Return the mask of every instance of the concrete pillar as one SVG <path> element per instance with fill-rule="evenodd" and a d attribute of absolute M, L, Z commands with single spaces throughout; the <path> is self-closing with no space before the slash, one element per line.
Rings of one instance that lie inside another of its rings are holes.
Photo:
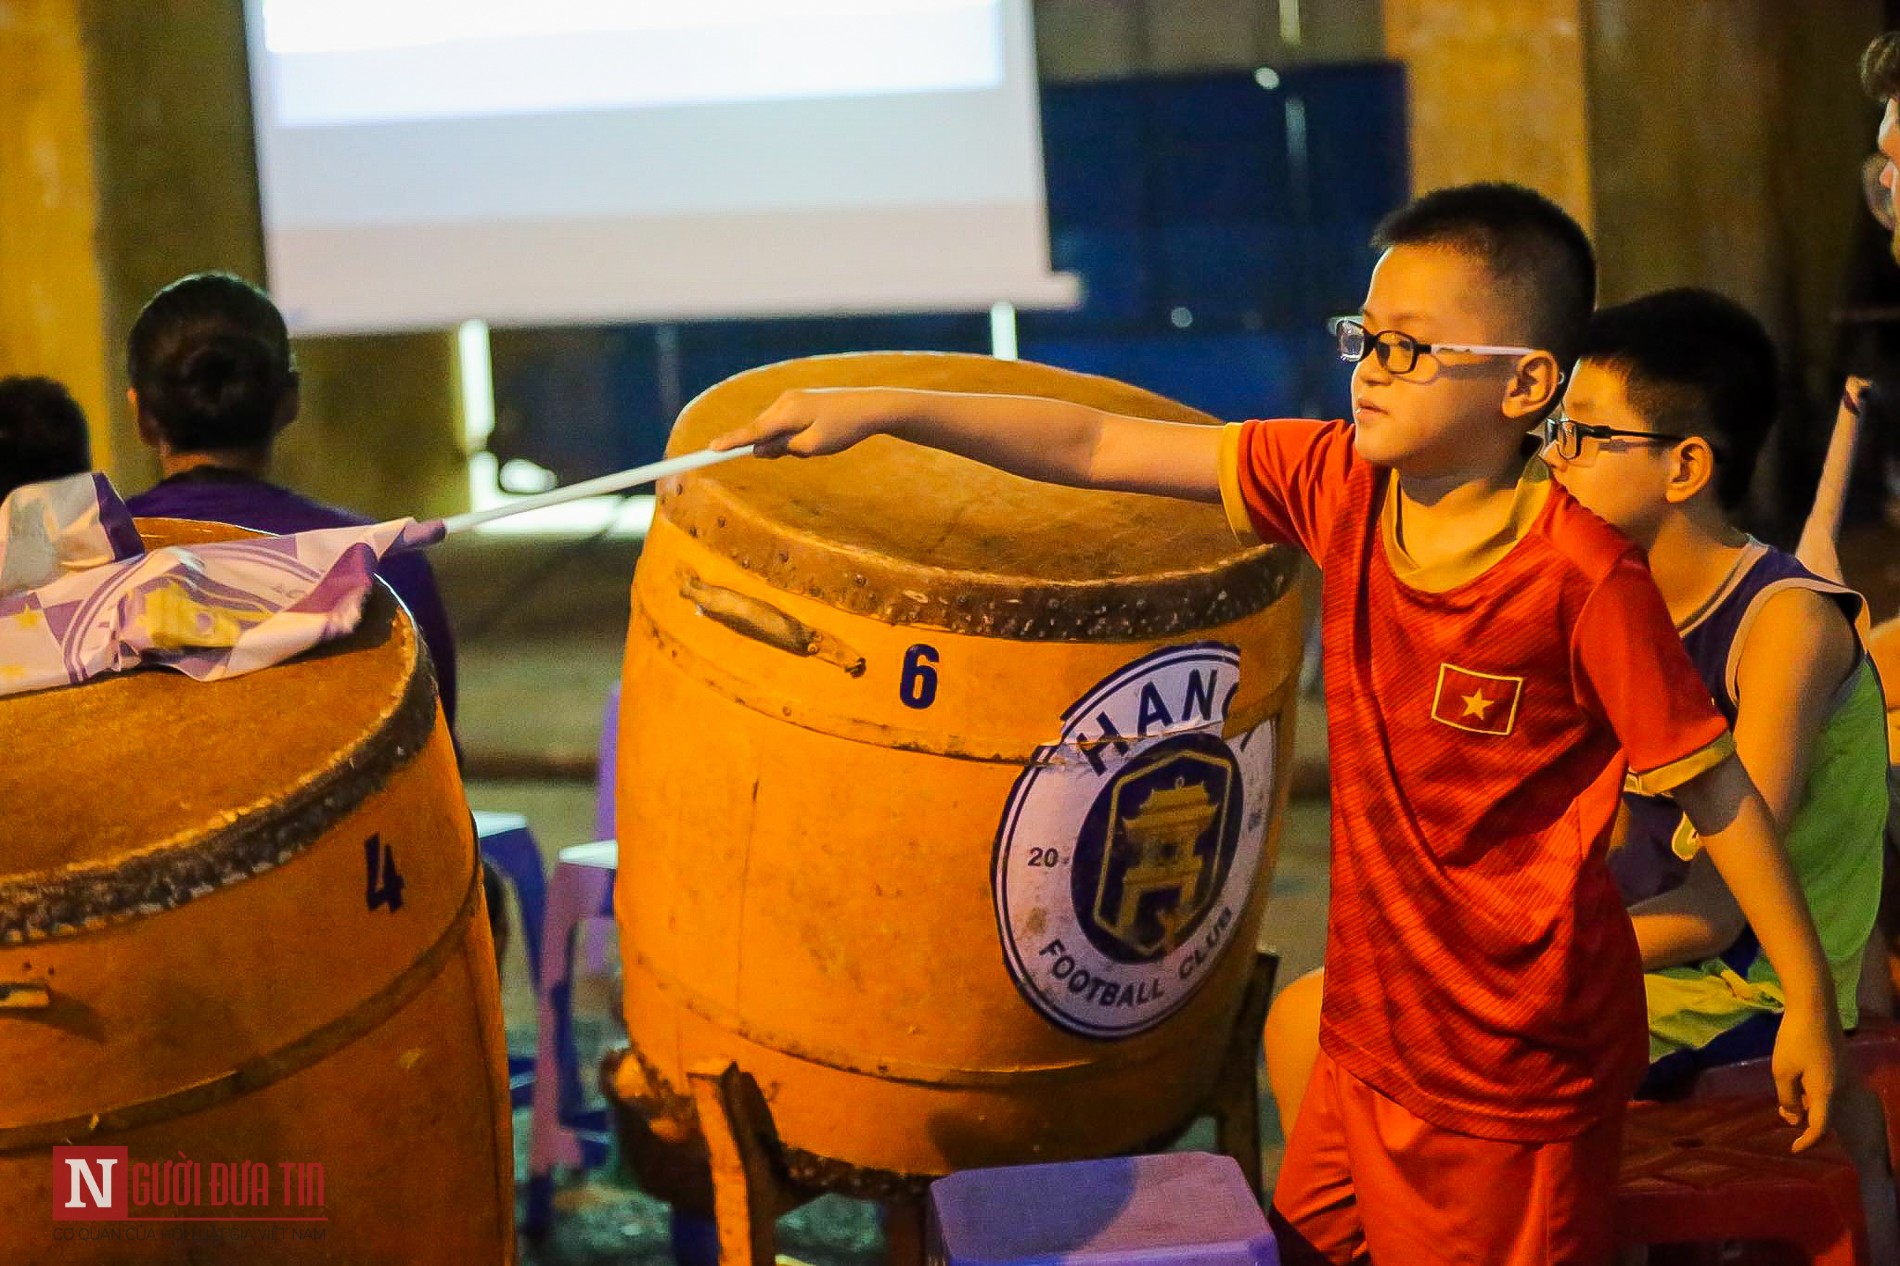
<path fill-rule="evenodd" d="M 95 206 L 91 128 L 87 108 L 78 0 L 0 0 L 0 375 L 33 374 L 54 377 L 70 387 L 92 421 L 95 460 L 109 462 L 115 452 L 107 422 L 109 397 L 106 341 L 100 314 L 101 281 L 94 248 Z"/>
<path fill-rule="evenodd" d="M 120 346 L 138 310 L 156 289 L 186 272 L 217 268 L 266 282 L 241 0 L 175 0 L 165 5 L 83 0 L 99 200 L 99 248 L 105 321 L 118 396 L 123 388 Z M 306 376 L 305 415 L 280 441 L 275 477 L 311 495 L 376 515 L 452 511 L 466 504 L 453 333 L 300 340 L 296 348 Z M 122 406 L 114 410 L 114 475 L 127 491 L 147 486 L 155 473 Z"/>
<path fill-rule="evenodd" d="M 1386 54 L 1406 65 L 1410 97 L 1412 174 L 1415 191 L 1479 180 L 1508 180 L 1534 188 L 1554 199 L 1589 229 L 1594 221 L 1593 177 L 1588 116 L 1584 0 L 1384 0 Z"/>
<path fill-rule="evenodd" d="M 1384 0 L 1385 47 L 1408 68 L 1414 186 L 1419 190 L 1472 180 L 1507 179 L 1545 191 L 1592 230 L 1600 252 L 1602 301 L 1615 302 L 1671 285 L 1703 285 L 1728 293 L 1769 323 L 1786 349 L 1813 358 L 1830 340 L 1829 316 L 1861 210 L 1855 184 L 1858 157 L 1870 151 L 1875 110 L 1859 99 L 1855 70 L 1858 51 L 1882 27 L 1880 0 L 1820 0 L 1800 5 L 1758 0 Z"/>
<path fill-rule="evenodd" d="M 377 515 L 441 516 L 468 509 L 466 463 L 461 444 L 461 412 L 455 336 L 447 332 L 299 340 L 297 344 L 303 379 L 304 416 L 280 439 L 275 456 L 277 476 L 288 485 L 320 498 Z"/>
<path fill-rule="evenodd" d="M 1818 0 L 1813 5 L 1791 6 L 1772 0 L 1688 0 L 1662 7 L 1635 0 L 1591 0 L 1588 56 L 1604 297 L 1611 302 L 1666 285 L 1699 284 L 1722 289 L 1794 337 L 1797 311 L 1834 303 L 1850 236 L 1860 216 L 1856 163 L 1870 151 L 1876 111 L 1860 97 L 1855 66 L 1859 51 L 1881 26 L 1878 0 Z"/>

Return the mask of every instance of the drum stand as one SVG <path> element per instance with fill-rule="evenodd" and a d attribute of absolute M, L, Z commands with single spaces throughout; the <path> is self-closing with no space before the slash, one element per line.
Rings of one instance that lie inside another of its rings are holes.
<path fill-rule="evenodd" d="M 1256 949 L 1253 966 L 1233 1028 L 1229 1031 L 1227 1051 L 1211 1092 L 1198 1115 L 1211 1116 L 1216 1123 L 1216 1150 L 1235 1159 L 1264 1210 L 1268 1203 L 1260 1135 L 1260 1074 L 1263 1026 L 1272 1000 L 1280 959 L 1274 949 Z"/>
<path fill-rule="evenodd" d="M 772 1266 L 776 1259 L 775 1226 L 777 1218 L 825 1193 L 787 1174 L 770 1110 L 753 1078 L 732 1061 L 706 1063 L 689 1070 L 690 1095 L 710 1170 L 709 1194 L 704 1169 L 688 1177 L 680 1168 L 697 1168 L 680 1153 L 685 1141 L 659 1143 L 639 1108 L 622 1102 L 615 1092 L 617 1060 L 611 1057 L 601 1077 L 620 1124 L 621 1139 L 640 1138 L 649 1156 L 657 1143 L 662 1152 L 676 1154 L 662 1168 L 673 1176 L 652 1193 L 704 1214 L 708 1206 L 717 1227 L 720 1266 Z M 1259 1132 L 1261 1034 L 1278 970 L 1278 954 L 1259 950 L 1212 1091 L 1190 1120 L 1209 1115 L 1216 1121 L 1217 1150 L 1236 1159 L 1264 1208 L 1266 1196 Z M 925 1192 L 886 1196 L 883 1203 L 889 1262 L 894 1266 L 922 1266 L 925 1258 Z"/>

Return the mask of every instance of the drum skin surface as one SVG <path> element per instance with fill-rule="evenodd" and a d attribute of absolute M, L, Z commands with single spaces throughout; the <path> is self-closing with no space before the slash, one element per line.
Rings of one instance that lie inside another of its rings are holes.
<path fill-rule="evenodd" d="M 730 1059 L 759 1081 L 793 1178 L 861 1193 L 954 1169 L 1125 1152 L 1169 1137 L 1201 1106 L 1216 1072 L 1253 958 L 1284 804 L 1302 630 L 1291 550 L 1237 544 L 1218 507 L 1041 485 L 881 436 L 831 459 L 731 462 L 666 485 L 633 584 L 619 735 L 617 900 L 631 1050 L 614 1087 L 668 1138 L 691 1136 L 687 1072 Z M 878 385 L 1053 396 L 1164 420 L 1213 425 L 1212 418 L 1121 383 L 1030 364 L 948 354 L 876 353 L 784 362 L 726 380 L 686 408 L 671 439 L 677 454 L 753 417 L 788 387 Z"/>
<path fill-rule="evenodd" d="M 511 1262 L 514 1258 L 511 1127 L 498 987 L 468 810 L 426 657 L 411 621 L 385 586 L 377 585 L 356 633 L 273 669 L 201 684 L 164 670 L 143 670 L 0 702 L 0 727 L 12 748 L 0 772 L 0 1067 L 0 1258 L 10 1262 Z M 60 1210 L 98 1203 L 63 1162 L 71 1146 L 117 1157 L 117 1213 L 77 1221 Z M 150 544 L 186 544 L 240 534 L 219 526 L 146 519 L 138 525 Z"/>

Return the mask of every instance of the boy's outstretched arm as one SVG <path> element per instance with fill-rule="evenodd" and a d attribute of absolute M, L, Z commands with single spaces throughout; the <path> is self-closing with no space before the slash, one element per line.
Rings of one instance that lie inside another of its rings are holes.
<path fill-rule="evenodd" d="M 715 450 L 755 443 L 759 457 L 818 456 L 840 452 L 873 435 L 884 434 L 960 455 L 1026 478 L 1084 488 L 1147 493 L 1218 503 L 1221 428 L 1131 417 L 1057 399 L 886 388 L 835 388 L 786 391 L 753 422 L 712 440 Z"/>
<path fill-rule="evenodd" d="M 1767 808 L 1739 759 L 1728 758 L 1672 791 L 1686 813 L 1782 981 L 1787 1006 L 1771 1060 L 1783 1119 L 1807 1125 L 1792 1149 L 1801 1152 L 1818 1140 L 1826 1129 L 1839 1079 L 1841 1033 L 1832 981 L 1806 905 Z"/>

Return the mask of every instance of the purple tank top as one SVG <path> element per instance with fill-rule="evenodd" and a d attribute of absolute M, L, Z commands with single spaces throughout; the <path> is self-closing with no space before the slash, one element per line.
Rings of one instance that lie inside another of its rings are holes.
<path fill-rule="evenodd" d="M 1683 634 L 1683 644 L 1718 709 L 1733 728 L 1738 710 L 1732 687 L 1730 665 L 1738 637 L 1765 592 L 1789 582 L 1834 596 L 1851 622 L 1859 614 L 1860 597 L 1810 572 L 1791 554 L 1752 540 L 1730 577 Z M 1675 855 L 1670 843 L 1683 814 L 1672 799 L 1625 792 L 1624 799 L 1630 818 L 1627 845 L 1611 854 L 1609 864 L 1627 906 L 1667 891 L 1682 883 L 1688 864 Z"/>

